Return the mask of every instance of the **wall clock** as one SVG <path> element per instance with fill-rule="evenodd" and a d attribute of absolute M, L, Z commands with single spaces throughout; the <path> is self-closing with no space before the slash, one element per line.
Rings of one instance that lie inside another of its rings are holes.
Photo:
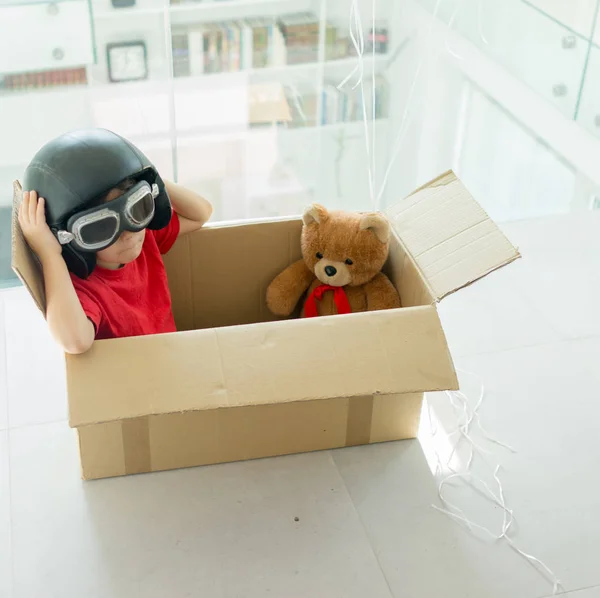
<path fill-rule="evenodd" d="M 142 41 L 133 41 L 131 42 L 112 43 L 107 45 L 107 57 L 109 80 L 112 82 L 119 82 L 132 81 L 146 79 L 148 76 L 147 53 L 146 44 Z"/>

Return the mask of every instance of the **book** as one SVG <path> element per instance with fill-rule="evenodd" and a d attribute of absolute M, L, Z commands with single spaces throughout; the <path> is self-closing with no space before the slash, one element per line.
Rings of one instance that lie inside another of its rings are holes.
<path fill-rule="evenodd" d="M 252 68 L 263 68 L 268 66 L 268 47 L 269 35 L 268 30 L 271 20 L 267 19 L 255 19 L 252 21 L 253 39 L 253 59 Z"/>
<path fill-rule="evenodd" d="M 205 35 L 205 47 L 206 51 L 205 58 L 205 72 L 210 73 L 218 72 L 219 63 L 218 52 L 218 31 L 212 26 Z"/>
<path fill-rule="evenodd" d="M 273 66 L 274 42 L 273 38 L 274 30 L 274 22 L 272 22 L 267 25 L 267 66 Z"/>
<path fill-rule="evenodd" d="M 328 95 L 326 89 L 321 90 L 321 121 L 320 123 L 322 127 L 328 124 L 327 118 L 328 104 Z"/>
<path fill-rule="evenodd" d="M 215 49 L 215 59 L 214 72 L 218 73 L 223 72 L 224 68 L 224 56 L 223 52 L 224 44 L 224 33 L 222 29 L 217 25 L 215 25 L 215 38 L 216 42 Z"/>
<path fill-rule="evenodd" d="M 192 76 L 197 76 L 203 74 L 205 69 L 204 48 L 204 32 L 200 27 L 195 27 L 188 32 L 188 44 L 189 74 Z"/>
<path fill-rule="evenodd" d="M 376 54 L 386 54 L 388 51 L 389 40 L 387 27 L 381 27 L 370 28 L 365 47 L 365 53 L 373 52 L 373 44 L 374 46 L 374 50 Z"/>
<path fill-rule="evenodd" d="M 333 81 L 325 83 L 321 96 L 321 124 L 325 125 L 338 123 L 362 121 L 365 115 L 363 105 L 366 112 L 367 121 L 373 121 L 373 104 L 375 108 L 375 120 L 385 118 L 389 115 L 389 83 L 383 75 L 377 75 L 374 88 L 372 79 L 368 79 L 363 82 L 363 90 L 360 86 L 355 89 L 350 88 L 339 90 Z M 375 104 L 372 103 L 375 98 Z"/>
<path fill-rule="evenodd" d="M 326 60 L 333 60 L 355 54 L 346 31 L 330 22 L 322 24 L 313 12 L 298 12 L 283 15 L 277 18 L 258 18 L 209 23 L 202 25 L 191 25 L 186 28 L 174 30 L 172 35 L 173 69 L 175 76 L 199 75 L 205 73 L 236 72 L 244 70 L 312 63 L 319 59 L 321 33 L 324 38 Z M 379 54 L 388 50 L 387 31 L 386 27 L 377 27 L 371 31 L 371 43 Z M 355 109 L 353 99 L 339 109 L 349 112 Z"/>
<path fill-rule="evenodd" d="M 188 35 L 186 31 L 181 31 L 177 30 L 172 32 L 172 52 L 173 74 L 174 77 L 190 76 L 189 50 L 188 41 Z"/>
<path fill-rule="evenodd" d="M 269 27 L 269 65 L 275 67 L 280 67 L 288 64 L 287 57 L 287 50 L 286 41 L 280 22 L 272 22 Z"/>
<path fill-rule="evenodd" d="M 313 13 L 298 13 L 285 15 L 279 19 L 280 27 L 286 46 L 287 64 L 298 64 L 314 62 L 318 59 L 318 55 L 320 39 L 320 25 L 318 20 Z"/>
<path fill-rule="evenodd" d="M 290 110 L 291 120 L 286 124 L 288 128 L 295 128 L 309 126 L 315 126 L 317 122 L 318 96 L 316 91 L 313 85 L 305 83 L 304 85 L 298 84 L 300 88 L 295 84 L 286 84 L 284 90 Z"/>
<path fill-rule="evenodd" d="M 249 22 L 245 20 L 241 24 L 241 48 L 240 57 L 241 69 L 251 69 L 253 65 L 253 31 Z"/>
<path fill-rule="evenodd" d="M 87 84 L 87 72 L 84 66 L 79 68 L 71 68 L 10 74 L 0 77 L 0 89 L 8 91 L 15 91 L 52 88 L 64 86 L 83 85 Z"/>
<path fill-rule="evenodd" d="M 389 83 L 386 78 L 382 76 L 378 76 L 376 79 L 376 118 L 387 118 L 389 114 L 389 98 L 390 94 L 389 87 Z"/>
<path fill-rule="evenodd" d="M 230 41 L 229 28 L 227 23 L 217 23 L 216 27 L 219 33 L 221 44 L 218 53 L 219 53 L 220 63 L 218 71 L 221 72 L 228 72 L 231 70 L 230 65 Z"/>
<path fill-rule="evenodd" d="M 229 56 L 230 71 L 237 72 L 241 70 L 241 30 L 239 22 L 231 22 L 229 26 L 229 32 L 230 34 L 229 39 L 230 57 Z"/>
<path fill-rule="evenodd" d="M 341 95 L 336 85 L 331 84 L 327 84 L 324 89 L 326 97 L 326 104 L 324 112 L 325 124 L 340 122 L 339 115 L 340 117 L 340 103 Z"/>

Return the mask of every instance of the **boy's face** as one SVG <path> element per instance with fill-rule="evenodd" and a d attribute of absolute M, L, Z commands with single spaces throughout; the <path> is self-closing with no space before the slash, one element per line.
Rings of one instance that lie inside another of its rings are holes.
<path fill-rule="evenodd" d="M 120 236 L 117 241 L 105 249 L 97 252 L 97 261 L 98 265 L 110 268 L 114 268 L 134 261 L 141 253 L 145 237 L 146 229 L 136 232 L 124 231 Z M 108 195 L 106 199 L 106 203 L 115 200 L 125 192 L 115 188 Z"/>

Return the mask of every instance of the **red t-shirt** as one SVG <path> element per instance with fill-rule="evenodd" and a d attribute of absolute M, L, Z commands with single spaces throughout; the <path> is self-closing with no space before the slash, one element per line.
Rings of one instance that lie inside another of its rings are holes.
<path fill-rule="evenodd" d="M 161 254 L 166 254 L 171 248 L 179 235 L 180 223 L 177 214 L 173 211 L 173 216 L 167 228 L 156 231 L 147 230 L 141 254 L 133 261 L 118 270 L 112 270 L 96 267 L 88 279 L 84 280 L 71 275 L 71 279 L 84 311 L 95 327 L 97 339 L 106 339 L 164 333 L 176 331 L 166 273 Z"/>

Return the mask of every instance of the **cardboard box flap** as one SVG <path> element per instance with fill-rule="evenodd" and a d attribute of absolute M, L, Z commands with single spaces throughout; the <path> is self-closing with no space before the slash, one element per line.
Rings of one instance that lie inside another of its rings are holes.
<path fill-rule="evenodd" d="M 18 213 L 22 200 L 22 188 L 18 180 L 13 182 L 13 202 L 11 236 L 11 265 L 13 270 L 22 282 L 32 297 L 39 310 L 45 315 L 45 311 L 46 302 L 42 270 L 39 261 L 26 242 L 18 222 Z"/>
<path fill-rule="evenodd" d="M 67 357 L 70 425 L 75 427 L 142 416 L 249 405 L 271 404 L 329 398 L 458 389 L 456 375 L 436 309 L 432 306 L 302 320 L 293 320 L 96 342 L 87 354 Z"/>
<path fill-rule="evenodd" d="M 428 284 L 433 295 L 437 301 L 520 257 L 518 250 L 507 239 L 452 171 L 448 171 L 387 210 L 386 214 L 409 255 L 415 263 Z"/>

